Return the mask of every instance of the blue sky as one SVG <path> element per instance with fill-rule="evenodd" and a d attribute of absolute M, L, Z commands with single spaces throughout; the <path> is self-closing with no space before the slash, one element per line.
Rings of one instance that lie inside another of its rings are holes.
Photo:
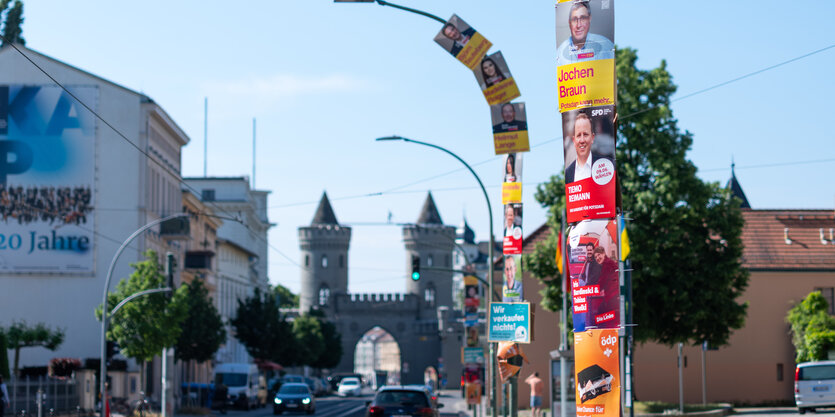
<path fill-rule="evenodd" d="M 399 142 L 375 143 L 377 137 L 396 134 L 445 146 L 473 165 L 489 190 L 497 232 L 500 226 L 500 158 L 493 155 L 489 110 L 471 72 L 432 41 L 441 25 L 430 19 L 375 4 L 336 4 L 325 0 L 220 2 L 214 1 L 161 1 L 127 2 L 26 0 L 24 34 L 28 47 L 150 96 L 167 111 L 192 139 L 183 152 L 183 175 L 202 176 L 204 147 L 204 98 L 208 97 L 208 173 L 212 176 L 252 175 L 252 118 L 257 118 L 256 188 L 271 190 L 269 217 L 277 225 L 270 233 L 270 279 L 296 291 L 300 288 L 297 228 L 310 223 L 322 191 L 327 190 L 339 222 L 354 225 L 350 256 L 350 289 L 355 292 L 396 292 L 405 289 L 406 261 L 399 227 L 383 225 L 391 212 L 393 222 L 415 222 L 427 191 L 432 191 L 445 224 L 458 225 L 464 214 L 480 240 L 488 238 L 486 204 L 471 175 L 453 159 L 436 150 Z M 695 135 L 690 157 L 704 180 L 727 182 L 732 159 L 736 162 L 736 174 L 754 208 L 835 208 L 835 143 L 832 132 L 831 99 L 835 96 L 835 48 L 673 103 L 679 126 Z M 637 48 L 640 68 L 652 68 L 664 60 L 677 85 L 677 98 L 835 44 L 835 2 L 816 0 L 797 4 L 787 1 L 689 2 L 615 0 L 616 45 Z M 556 103 L 554 3 L 549 1 L 441 0 L 403 0 L 399 3 L 447 18 L 455 13 L 481 32 L 506 58 L 526 104 L 532 149 L 524 158 L 525 235 L 545 222 L 545 212 L 533 199 L 534 186 L 563 169 L 560 120 Z"/>

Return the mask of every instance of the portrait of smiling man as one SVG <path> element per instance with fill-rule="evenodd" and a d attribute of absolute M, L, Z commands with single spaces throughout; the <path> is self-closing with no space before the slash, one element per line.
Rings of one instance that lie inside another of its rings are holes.
<path fill-rule="evenodd" d="M 604 59 L 614 59 L 614 43 L 605 36 L 589 32 L 592 25 L 592 8 L 589 1 L 578 1 L 571 5 L 568 15 L 568 24 L 570 36 L 561 43 L 557 50 L 557 66 L 565 65 L 585 61 Z"/>
<path fill-rule="evenodd" d="M 592 149 L 596 135 L 591 118 L 585 112 L 579 112 L 576 116 L 574 122 L 574 127 L 572 135 L 572 141 L 576 155 L 576 160 L 570 163 L 565 170 L 565 180 L 566 184 L 570 183 L 591 177 L 592 166 L 598 159 L 607 159 L 611 161 L 610 157 L 593 154 Z"/>

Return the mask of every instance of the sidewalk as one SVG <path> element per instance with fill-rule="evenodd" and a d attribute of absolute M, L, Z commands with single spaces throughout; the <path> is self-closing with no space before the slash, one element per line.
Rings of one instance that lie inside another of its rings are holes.
<path fill-rule="evenodd" d="M 472 417 L 472 413 L 469 409 L 464 398 L 462 398 L 460 390 L 440 390 L 437 392 L 438 396 L 438 402 L 444 406 L 439 410 L 442 417 Z"/>

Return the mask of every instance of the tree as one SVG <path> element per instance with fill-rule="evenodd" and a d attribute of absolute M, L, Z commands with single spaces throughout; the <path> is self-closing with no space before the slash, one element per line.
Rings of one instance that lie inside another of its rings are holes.
<path fill-rule="evenodd" d="M 0 374 L 3 378 L 8 379 L 10 375 L 9 376 L 8 350 L 8 346 L 7 337 L 3 329 L 0 329 Z"/>
<path fill-rule="evenodd" d="M 254 295 L 246 300 L 238 300 L 237 316 L 231 321 L 231 325 L 235 328 L 236 338 L 246 347 L 247 351 L 253 358 L 270 360 L 286 366 L 292 365 L 294 361 L 295 345 L 291 327 L 281 316 L 275 297 L 263 295 L 257 287 Z"/>
<path fill-rule="evenodd" d="M 157 293 L 135 298 L 126 304 L 111 318 L 106 335 L 107 339 L 116 341 L 121 349 L 121 353 L 142 363 L 151 360 L 165 348 L 174 346 L 181 334 L 181 325 L 186 317 L 188 305 L 185 301 L 187 288 L 182 286 L 171 295 Z M 149 250 L 144 253 L 145 260 L 130 265 L 135 269 L 130 277 L 119 282 L 116 291 L 107 294 L 107 306 L 108 312 L 123 300 L 137 292 L 165 287 L 167 282 L 156 252 Z M 102 319 L 102 305 L 95 312 L 98 319 Z"/>
<path fill-rule="evenodd" d="M 317 369 L 331 369 L 336 367 L 339 363 L 342 357 L 343 351 L 341 335 L 337 330 L 335 324 L 326 320 L 322 317 L 316 317 L 319 321 L 320 325 L 323 343 L 323 347 L 322 351 L 316 360 L 311 363 L 310 366 Z"/>
<path fill-rule="evenodd" d="M 184 327 L 176 343 L 175 358 L 182 361 L 192 361 L 203 362 L 211 359 L 225 340 L 226 334 L 222 318 L 209 297 L 209 293 L 200 279 L 195 279 L 185 285 L 185 291 L 186 316 L 184 320 L 188 325 Z"/>
<path fill-rule="evenodd" d="M 298 317 L 293 320 L 292 327 L 293 335 L 297 346 L 304 347 L 303 349 L 298 349 L 295 356 L 295 365 L 302 366 L 302 365 L 311 366 L 317 361 L 324 350 L 324 340 L 321 328 L 320 321 L 315 317 L 305 314 Z"/>
<path fill-rule="evenodd" d="M 63 343 L 65 335 L 63 329 L 51 329 L 41 322 L 31 327 L 25 321 L 16 321 L 7 329 L 6 334 L 8 344 L 8 348 L 14 350 L 14 362 L 13 369 L 15 375 L 19 375 L 19 353 L 22 348 L 33 347 L 43 347 L 49 350 L 54 351 Z"/>
<path fill-rule="evenodd" d="M 293 293 L 287 288 L 280 284 L 277 284 L 273 289 L 273 295 L 277 298 L 280 308 L 291 308 L 299 306 L 299 295 Z"/>
<path fill-rule="evenodd" d="M 0 0 L 0 16 L 5 12 L 5 17 L 2 30 L 4 38 L 10 43 L 18 43 L 25 46 L 25 41 L 22 35 L 22 25 L 24 20 L 23 15 L 23 5 L 21 0 L 16 0 L 12 7 L 6 11 L 11 0 Z M 5 40 L 1 44 L 6 45 Z"/>
<path fill-rule="evenodd" d="M 631 249 L 633 296 L 636 341 L 652 340 L 671 346 L 680 342 L 696 345 L 706 340 L 712 346 L 727 345 L 731 330 L 743 327 L 747 304 L 738 301 L 748 284 L 748 274 L 741 264 L 742 247 L 741 234 L 743 222 L 739 201 L 717 183 L 705 183 L 696 176 L 696 167 L 685 157 L 693 141 L 692 133 L 680 130 L 669 106 L 676 88 L 663 60 L 659 67 L 651 70 L 641 70 L 636 67 L 637 51 L 628 48 L 617 50 L 616 66 L 618 81 L 618 141 L 616 157 L 623 206 L 632 220 L 628 227 Z M 557 237 L 553 233 L 549 240 L 526 258 L 526 267 L 545 284 L 546 308 L 560 308 L 560 281 L 555 278 L 554 252 Z M 550 210 L 549 225 L 557 231 L 564 203 L 563 175 L 557 175 L 536 190 L 536 199 Z"/>
<path fill-rule="evenodd" d="M 792 342 L 796 350 L 796 363 L 827 359 L 829 351 L 835 349 L 835 319 L 828 314 L 829 307 L 826 300 L 819 291 L 811 292 L 801 303 L 796 305 L 788 312 L 786 320 L 790 325 L 792 337 Z"/>

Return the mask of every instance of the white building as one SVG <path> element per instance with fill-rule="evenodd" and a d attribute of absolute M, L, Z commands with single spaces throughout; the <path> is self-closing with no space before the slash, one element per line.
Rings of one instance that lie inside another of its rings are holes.
<path fill-rule="evenodd" d="M 55 352 L 40 348 L 21 349 L 20 366 L 45 366 L 53 357 L 97 358 L 100 354 L 101 323 L 95 318 L 94 310 L 101 304 L 108 267 L 117 249 L 125 239 L 148 222 L 182 210 L 182 198 L 178 181 L 182 148 L 190 139 L 151 98 L 29 49 L 6 46 L 0 49 L 0 174 L 0 232 L 7 244 L 0 251 L 0 324 L 6 326 L 15 321 L 42 323 L 65 332 L 65 340 Z M 117 282 L 133 272 L 129 264 L 142 260 L 144 250 L 154 249 L 164 256 L 166 251 L 174 251 L 182 264 L 180 243 L 160 236 L 158 227 L 136 238 L 117 260 L 110 287 L 113 291 Z M 48 74 L 64 87 L 58 86 L 44 72 Z"/>
<path fill-rule="evenodd" d="M 185 179 L 187 185 L 199 191 L 203 202 L 220 208 L 226 213 L 236 216 L 239 221 L 225 220 L 218 230 L 218 251 L 216 301 L 218 310 L 227 325 L 227 342 L 217 353 L 216 358 L 218 362 L 251 362 L 252 358 L 247 353 L 245 348 L 234 336 L 234 329 L 228 324 L 237 312 L 238 301 L 250 297 L 258 287 L 264 294 L 269 289 L 267 273 L 269 247 L 267 239 L 267 231 L 271 226 L 267 217 L 267 198 L 269 191 L 251 190 L 247 177 L 199 177 Z"/>

